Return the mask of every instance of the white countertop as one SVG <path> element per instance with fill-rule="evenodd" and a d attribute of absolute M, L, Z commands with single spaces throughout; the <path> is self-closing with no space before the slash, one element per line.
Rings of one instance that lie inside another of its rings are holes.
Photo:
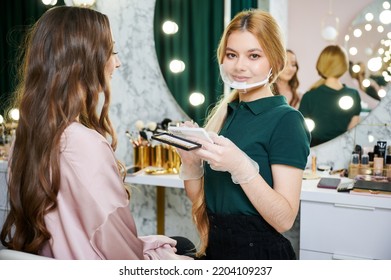
<path fill-rule="evenodd" d="M 313 201 L 340 204 L 350 204 L 391 209 L 391 194 L 388 198 L 387 195 L 365 194 L 359 194 L 343 192 L 338 192 L 334 189 L 329 189 L 317 188 L 317 184 L 320 179 L 307 179 L 302 181 L 301 201 Z M 149 175 L 141 172 L 134 176 L 127 176 L 124 182 L 132 184 L 151 185 L 176 188 L 184 188 L 183 182 L 177 174 L 169 175 Z M 352 179 L 346 178 L 341 178 L 342 183 L 353 181 Z M 338 175 L 331 176 L 329 175 L 319 174 L 319 176 L 340 178 Z"/>

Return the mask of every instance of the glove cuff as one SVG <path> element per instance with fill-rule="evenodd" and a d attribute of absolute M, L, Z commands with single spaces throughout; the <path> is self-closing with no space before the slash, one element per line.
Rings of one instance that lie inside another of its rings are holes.
<path fill-rule="evenodd" d="M 183 180 L 193 180 L 200 179 L 204 174 L 204 170 L 202 160 L 200 165 L 187 165 L 182 163 L 180 167 L 179 174 L 179 178 Z"/>
<path fill-rule="evenodd" d="M 253 179 L 259 174 L 259 166 L 256 162 L 246 155 L 247 160 L 245 161 L 246 163 L 242 165 L 242 168 L 235 170 L 237 172 L 233 172 L 232 171 L 231 176 L 233 183 L 238 184 L 244 184 L 248 183 Z"/>

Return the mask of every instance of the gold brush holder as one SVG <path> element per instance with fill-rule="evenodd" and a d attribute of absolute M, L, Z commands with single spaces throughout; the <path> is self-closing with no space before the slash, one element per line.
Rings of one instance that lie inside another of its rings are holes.
<path fill-rule="evenodd" d="M 134 146 L 133 153 L 133 159 L 134 165 L 139 167 L 143 169 L 147 167 L 156 167 L 160 169 L 151 169 L 152 174 L 178 174 L 181 162 L 180 157 L 176 150 L 176 148 L 169 145 L 163 144 L 153 146 L 147 145 Z"/>
<path fill-rule="evenodd" d="M 134 149 L 134 165 L 140 167 L 140 168 L 144 168 L 148 166 L 150 166 L 150 151 L 151 147 L 148 145 L 142 145 L 138 146 L 135 146 Z"/>

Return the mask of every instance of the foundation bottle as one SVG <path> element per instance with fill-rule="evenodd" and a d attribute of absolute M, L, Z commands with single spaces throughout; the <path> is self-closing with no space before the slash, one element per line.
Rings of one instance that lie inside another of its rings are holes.
<path fill-rule="evenodd" d="M 384 158 L 380 157 L 374 157 L 373 171 L 373 175 L 376 176 L 382 176 L 383 174 L 383 172 Z"/>
<path fill-rule="evenodd" d="M 374 153 L 372 152 L 368 152 L 369 162 L 370 168 L 374 168 L 373 167 Z"/>
<path fill-rule="evenodd" d="M 352 179 L 356 177 L 359 173 L 359 155 L 355 153 L 352 155 L 351 161 L 349 165 L 348 177 Z"/>
<path fill-rule="evenodd" d="M 372 173 L 372 171 L 370 167 L 369 160 L 369 156 L 367 154 L 363 154 L 361 158 L 361 160 L 359 172 L 360 175 L 371 175 Z"/>

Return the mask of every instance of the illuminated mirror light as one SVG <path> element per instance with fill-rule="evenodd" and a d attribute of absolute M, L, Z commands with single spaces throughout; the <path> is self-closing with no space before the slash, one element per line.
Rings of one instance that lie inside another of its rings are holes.
<path fill-rule="evenodd" d="M 377 93 L 380 98 L 384 98 L 386 96 L 386 92 L 385 89 L 379 89 L 378 93 Z"/>
<path fill-rule="evenodd" d="M 368 69 L 373 72 L 376 72 L 380 70 L 382 66 L 382 59 L 379 57 L 373 57 L 375 58 L 371 58 L 368 62 Z"/>
<path fill-rule="evenodd" d="M 374 19 L 374 15 L 372 13 L 368 13 L 365 15 L 365 19 L 369 22 L 373 20 Z"/>
<path fill-rule="evenodd" d="M 391 32 L 388 32 L 387 34 L 387 38 L 391 39 Z"/>
<path fill-rule="evenodd" d="M 91 7 L 95 4 L 95 0 L 72 0 L 74 6 L 85 7 Z"/>
<path fill-rule="evenodd" d="M 173 60 L 172 60 L 169 65 L 170 70 L 174 73 L 179 73 L 184 71 L 185 69 L 185 63 L 183 61 L 179 60 L 175 60 L 177 59 Z"/>
<path fill-rule="evenodd" d="M 14 108 L 10 110 L 9 113 L 9 117 L 14 121 L 18 121 L 19 119 L 19 110 L 16 108 Z"/>
<path fill-rule="evenodd" d="M 4 121 L 4 119 L 2 115 L 0 115 L 0 123 L 1 125 Z"/>
<path fill-rule="evenodd" d="M 354 101 L 352 97 L 348 96 L 342 96 L 339 100 L 339 102 L 338 103 L 341 109 L 346 110 L 350 109 L 354 105 Z"/>
<path fill-rule="evenodd" d="M 360 65 L 356 64 L 352 66 L 352 71 L 355 73 L 359 73 L 361 69 Z"/>
<path fill-rule="evenodd" d="M 363 87 L 365 87 L 366 88 L 370 86 L 370 80 L 368 79 L 364 79 L 362 82 Z"/>
<path fill-rule="evenodd" d="M 305 122 L 307 127 L 310 132 L 312 132 L 315 127 L 315 122 L 311 119 L 309 118 L 305 118 Z"/>
<path fill-rule="evenodd" d="M 57 0 L 42 0 L 42 3 L 45 5 L 52 5 L 53 6 L 57 4 Z"/>
<path fill-rule="evenodd" d="M 355 47 L 351 47 L 349 50 L 349 54 L 353 56 L 357 54 L 358 52 L 357 48 Z"/>
<path fill-rule="evenodd" d="M 384 31 L 384 27 L 380 25 L 377 27 L 377 31 L 380 33 L 382 33 Z"/>
<path fill-rule="evenodd" d="M 349 35 L 345 35 L 345 40 L 347 43 L 350 39 L 350 36 Z"/>
<path fill-rule="evenodd" d="M 194 92 L 189 96 L 189 100 L 190 104 L 194 106 L 198 106 L 204 103 L 205 102 L 205 98 L 204 94 L 198 92 Z"/>
<path fill-rule="evenodd" d="M 371 134 L 368 134 L 368 141 L 369 143 L 373 143 L 375 141 L 375 137 Z"/>
<path fill-rule="evenodd" d="M 391 11 L 389 10 L 384 10 L 380 13 L 379 18 L 380 22 L 386 25 L 391 23 Z"/>
<path fill-rule="evenodd" d="M 178 26 L 175 22 L 171 21 L 165 21 L 162 26 L 162 28 L 163 32 L 169 35 L 174 34 L 178 32 Z"/>
<path fill-rule="evenodd" d="M 370 31 L 372 29 L 372 25 L 368 23 L 368 24 L 365 25 L 365 29 L 366 31 Z"/>
<path fill-rule="evenodd" d="M 362 33 L 361 29 L 358 28 L 353 31 L 353 35 L 357 38 L 361 37 Z"/>
<path fill-rule="evenodd" d="M 387 1 L 385 1 L 385 3 L 384 1 L 382 5 L 383 9 L 390 9 L 390 5 L 391 6 L 389 2 Z"/>

